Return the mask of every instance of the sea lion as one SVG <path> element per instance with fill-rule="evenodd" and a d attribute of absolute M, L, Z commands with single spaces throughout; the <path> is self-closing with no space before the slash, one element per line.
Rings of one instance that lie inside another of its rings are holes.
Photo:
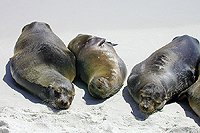
<path fill-rule="evenodd" d="M 89 35 L 84 35 L 80 34 L 76 37 L 69 43 L 68 48 L 73 52 L 76 57 L 77 63 L 77 72 L 82 81 L 84 81 L 88 86 L 89 93 L 93 96 L 93 97 L 102 99 L 110 97 L 119 91 L 122 86 L 126 76 L 127 70 L 125 64 L 122 60 L 117 54 L 113 47 L 115 44 L 110 43 L 112 42 L 107 42 L 106 39 Z"/>
<path fill-rule="evenodd" d="M 67 109 L 71 105 L 75 92 L 74 88 L 71 82 L 74 80 L 76 74 L 75 61 L 75 56 L 69 50 L 61 40 L 60 38 L 53 33 L 49 25 L 45 23 L 39 22 L 33 22 L 23 27 L 22 32 L 16 43 L 14 50 L 14 56 L 10 60 L 10 64 L 11 64 L 10 68 L 12 76 L 16 82 L 27 90 L 40 98 L 51 106 L 58 109 Z"/>
<path fill-rule="evenodd" d="M 186 95 L 187 95 L 190 107 L 193 109 L 196 114 L 200 117 L 200 76 L 199 76 L 197 81 L 192 85 L 189 87 Z M 199 63 L 198 72 L 200 72 L 200 65 Z"/>
<path fill-rule="evenodd" d="M 166 102 L 178 96 L 181 92 L 185 90 L 196 81 L 198 75 L 196 70 L 198 62 L 200 58 L 200 52 L 199 41 L 196 39 L 187 35 L 183 35 L 175 38 L 170 43 L 156 51 L 152 54 L 145 60 L 138 64 L 133 68 L 131 73 L 128 78 L 127 83 L 129 92 L 133 98 L 139 105 L 141 111 L 147 114 L 151 114 L 158 110 L 162 109 Z"/>

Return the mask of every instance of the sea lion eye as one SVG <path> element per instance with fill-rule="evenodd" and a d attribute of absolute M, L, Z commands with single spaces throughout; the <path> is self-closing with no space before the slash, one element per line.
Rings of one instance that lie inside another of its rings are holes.
<path fill-rule="evenodd" d="M 142 93 L 141 95 L 140 93 L 140 100 L 144 100 L 142 99 L 146 98 L 148 97 L 146 95 Z"/>
<path fill-rule="evenodd" d="M 73 98 L 74 97 L 69 97 L 69 101 L 72 102 Z"/>
<path fill-rule="evenodd" d="M 157 105 L 161 104 L 164 100 L 165 101 L 162 97 L 157 97 L 156 99 L 156 97 L 153 99 Z"/>
<path fill-rule="evenodd" d="M 140 94 L 140 97 L 143 98 L 145 96 L 142 94 Z"/>
<path fill-rule="evenodd" d="M 60 97 L 60 93 L 58 91 L 54 90 L 54 95 L 57 99 L 58 98 Z"/>
<path fill-rule="evenodd" d="M 154 96 L 156 98 L 154 99 L 159 99 L 160 95 L 157 91 Z"/>

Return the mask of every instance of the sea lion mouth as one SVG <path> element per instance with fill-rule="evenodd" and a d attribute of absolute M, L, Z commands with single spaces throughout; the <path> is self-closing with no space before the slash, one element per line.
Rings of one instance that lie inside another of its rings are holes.
<path fill-rule="evenodd" d="M 164 106 L 166 102 L 166 100 L 162 101 L 164 102 L 159 102 L 159 103 L 152 99 L 145 99 L 147 100 L 143 100 L 139 103 L 139 107 L 142 112 L 148 114 L 152 114 L 157 111 L 161 110 Z"/>
<path fill-rule="evenodd" d="M 73 97 L 72 97 L 65 96 L 61 98 L 55 100 L 53 106 L 55 107 L 53 108 L 60 109 L 68 109 L 70 106 L 72 102 Z"/>
<path fill-rule="evenodd" d="M 142 112 L 146 114 L 151 114 L 155 112 L 156 110 L 155 105 L 153 101 L 154 100 L 152 100 L 149 98 L 145 99 L 144 99 L 139 103 L 139 107 Z"/>

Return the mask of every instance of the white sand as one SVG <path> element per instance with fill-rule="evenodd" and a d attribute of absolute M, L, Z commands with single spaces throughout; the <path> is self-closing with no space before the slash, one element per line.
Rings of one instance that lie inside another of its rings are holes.
<path fill-rule="evenodd" d="M 175 36 L 180 35 L 187 34 L 200 39 L 200 19 L 198 7 L 200 2 L 194 1 L 184 2 L 180 0 L 170 0 L 163 3 L 156 0 L 152 3 L 145 3 L 149 1 L 141 0 L 140 2 L 132 1 L 121 2 L 112 0 L 99 1 L 87 1 L 53 2 L 45 1 L 41 2 L 38 0 L 33 3 L 22 1 L 15 3 L 6 0 L 1 2 L 0 9 L 1 9 L 0 34 L 0 73 L 1 77 L 0 84 L 0 132 L 10 132 L 17 133 L 26 132 L 31 133 L 40 132 L 44 132 L 97 133 L 124 133 L 131 132 L 138 133 L 142 132 L 149 133 L 173 132 L 177 133 L 181 132 L 194 133 L 200 132 L 200 120 L 191 109 L 186 102 L 168 104 L 160 111 L 146 118 L 138 109 L 137 105 L 132 99 L 127 91 L 126 82 L 120 91 L 112 97 L 104 101 L 93 99 L 88 93 L 86 85 L 79 81 L 75 82 L 76 95 L 71 106 L 68 110 L 56 111 L 51 110 L 39 100 L 17 86 L 12 79 L 9 70 L 9 59 L 13 54 L 13 48 L 23 26 L 28 23 L 35 20 L 48 22 L 51 26 L 53 30 L 66 44 L 79 33 L 86 33 L 107 38 L 108 40 L 119 44 L 115 47 L 117 52 L 127 65 L 128 72 L 128 76 L 133 66 L 140 62 L 149 56 L 152 52 L 170 42 Z"/>

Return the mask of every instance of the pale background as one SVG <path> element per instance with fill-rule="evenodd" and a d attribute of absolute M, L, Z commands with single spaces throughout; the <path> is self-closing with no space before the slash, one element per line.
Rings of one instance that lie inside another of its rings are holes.
<path fill-rule="evenodd" d="M 15 85 L 10 77 L 8 61 L 12 56 L 15 43 L 21 32 L 23 26 L 33 21 L 39 21 L 48 23 L 52 29 L 66 44 L 78 34 L 83 33 L 90 34 L 106 38 L 108 40 L 119 45 L 115 47 L 116 51 L 126 64 L 129 74 L 133 66 L 145 59 L 153 52 L 168 43 L 176 36 L 186 34 L 190 35 L 200 40 L 200 17 L 199 10 L 200 0 L 150 0 L 93 0 L 64 0 L 60 1 L 46 0 L 33 0 L 35 1 L 20 0 L 16 1 L 12 0 L 1 0 L 0 5 L 0 73 L 1 77 L 0 86 L 0 132 L 85 132 L 93 133 L 94 132 L 150 132 L 200 132 L 200 120 L 189 107 L 186 103 L 180 104 L 174 103 L 166 105 L 161 112 L 158 112 L 143 120 L 143 115 L 138 110 L 137 106 L 127 93 L 126 82 L 120 91 L 112 97 L 104 101 L 96 100 L 90 97 L 84 84 L 80 83 L 76 83 L 76 96 L 69 110 L 55 112 L 46 107 L 39 99 L 33 97 Z"/>

